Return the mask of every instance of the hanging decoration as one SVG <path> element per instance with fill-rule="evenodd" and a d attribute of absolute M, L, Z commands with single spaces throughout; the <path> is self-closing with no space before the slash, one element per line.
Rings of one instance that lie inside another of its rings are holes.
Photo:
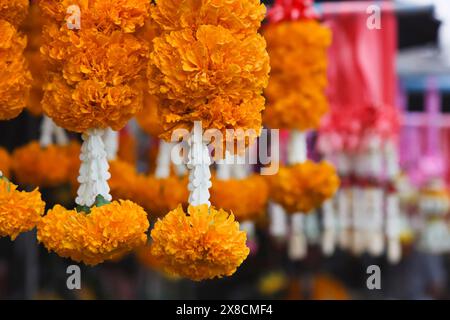
<path fill-rule="evenodd" d="M 152 17 L 162 30 L 161 34 L 153 40 L 154 50 L 151 54 L 148 75 L 150 93 L 157 95 L 160 100 L 159 111 L 164 131 L 161 137 L 169 141 L 174 130 L 181 128 L 191 131 L 188 156 L 189 182 L 189 206 L 186 212 L 180 207 L 170 212 L 161 220 L 157 221 L 152 232 L 152 252 L 163 261 L 162 266 L 167 272 L 180 275 L 197 281 L 231 275 L 248 255 L 245 232 L 239 231 L 239 223 L 235 221 L 234 215 L 210 206 L 209 196 L 211 159 L 207 143 L 203 141 L 203 129 L 217 129 L 226 137 L 226 129 L 252 129 L 259 134 L 261 130 L 261 112 L 264 107 L 264 98 L 260 95 L 268 80 L 269 62 L 264 39 L 257 32 L 266 9 L 258 0 L 246 1 L 239 0 L 195 3 L 182 0 L 162 0 L 152 7 Z M 247 138 L 227 137 L 235 143 L 239 141 L 249 143 Z"/>
<path fill-rule="evenodd" d="M 27 63 L 23 54 L 27 41 L 26 37 L 20 33 L 17 29 L 27 15 L 29 2 L 26 0 L 1 0 L 0 3 L 0 97 L 0 120 L 8 120 L 17 117 L 22 111 L 26 105 L 32 80 L 31 74 L 28 69 Z"/>
<path fill-rule="evenodd" d="M 64 22 L 68 5 L 74 5 L 73 1 L 57 1 L 39 0 L 40 9 L 49 20 L 44 27 L 42 52 L 48 64 L 48 72 L 44 86 L 43 111 L 57 124 L 70 131 L 82 132 L 81 161 L 78 178 L 79 186 L 76 199 L 77 210 L 68 210 L 58 205 L 51 209 L 38 225 L 38 239 L 50 251 L 54 251 L 61 256 L 93 265 L 115 258 L 136 247 L 140 247 L 146 243 L 149 224 L 146 213 L 142 207 L 128 200 L 112 201 L 108 181 L 110 177 L 108 159 L 113 159 L 117 150 L 117 133 L 112 130 L 120 130 L 142 108 L 143 90 L 143 72 L 147 62 L 148 45 L 136 36 L 137 31 L 148 17 L 150 4 L 146 0 L 112 2 L 104 0 L 88 1 L 75 1 L 81 12 L 82 29 L 71 28 Z"/>
<path fill-rule="evenodd" d="M 306 238 L 304 233 L 305 225 L 302 215 L 310 213 L 334 195 L 339 185 L 339 180 L 332 165 L 325 162 L 317 164 L 307 159 L 307 131 L 317 129 L 323 116 L 328 112 L 328 102 L 325 95 L 325 89 L 327 85 L 327 50 L 331 43 L 331 31 L 317 20 L 313 8 L 313 1 L 305 0 L 286 1 L 282 0 L 276 2 L 269 12 L 269 23 L 264 29 L 271 61 L 271 77 L 265 93 L 268 103 L 264 116 L 264 122 L 271 128 L 290 129 L 290 135 L 288 149 L 288 166 L 281 167 L 278 174 L 269 178 L 271 198 L 273 202 L 269 208 L 271 219 L 271 232 L 273 236 L 284 238 L 288 232 L 286 211 L 291 214 L 288 252 L 291 259 L 298 260 L 306 255 Z"/>

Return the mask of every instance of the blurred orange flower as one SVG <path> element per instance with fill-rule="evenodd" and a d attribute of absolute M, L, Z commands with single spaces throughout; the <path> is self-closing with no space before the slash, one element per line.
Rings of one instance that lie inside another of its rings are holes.
<path fill-rule="evenodd" d="M 46 187 L 52 187 L 67 183 L 70 179 L 71 160 L 69 156 L 68 146 L 50 145 L 42 148 L 38 142 L 34 141 L 26 145 L 15 149 L 12 155 L 12 167 L 15 178 L 19 184 Z M 75 148 L 75 144 L 74 146 L 70 148 Z"/>
<path fill-rule="evenodd" d="M 338 189 L 340 181 L 334 167 L 329 163 L 325 161 L 318 163 L 309 160 L 305 162 L 287 167 L 281 167 L 278 174 L 268 177 L 270 185 L 270 197 L 276 202 L 284 206 L 288 213 L 308 213 L 312 210 L 321 206 L 324 201 L 332 197 Z"/>
<path fill-rule="evenodd" d="M 17 186 L 10 182 L 5 178 L 0 177 L 0 236 L 4 237 L 9 236 L 13 240 L 21 233 L 32 230 L 38 222 L 45 209 L 45 204 L 41 199 L 41 195 L 37 188 L 31 192 L 18 191 Z"/>
<path fill-rule="evenodd" d="M 244 179 L 234 179 L 224 180 L 214 179 L 212 184 L 211 193 L 211 202 L 215 207 L 220 208 L 233 213 L 238 221 L 242 222 L 248 220 L 255 220 L 266 212 L 266 208 L 269 194 L 269 188 L 265 178 L 258 175 L 252 175 Z"/>

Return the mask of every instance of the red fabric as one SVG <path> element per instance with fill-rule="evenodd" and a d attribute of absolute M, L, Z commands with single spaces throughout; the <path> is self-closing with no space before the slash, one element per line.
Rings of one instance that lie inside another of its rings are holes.
<path fill-rule="evenodd" d="M 347 123 L 342 130 L 348 131 L 350 127 L 365 131 L 372 129 L 367 127 L 373 126 L 373 131 L 386 130 L 385 123 L 365 121 L 376 109 L 381 110 L 382 119 L 391 118 L 393 123 L 391 131 L 395 137 L 398 133 L 398 117 L 389 115 L 397 113 L 397 108 L 395 103 L 397 78 L 395 68 L 396 43 L 397 35 L 396 19 L 391 3 L 384 2 L 380 3 L 382 11 L 381 29 L 369 29 L 367 22 L 370 16 L 366 11 L 368 3 L 351 2 L 329 4 L 325 3 L 322 5 L 324 22 L 333 30 L 333 42 L 329 52 L 328 78 L 329 78 L 328 94 L 331 111 L 331 117 L 345 117 L 341 122 Z M 350 136 L 353 145 L 358 145 L 353 141 L 359 134 Z M 329 124 L 338 122 L 334 118 Z"/>

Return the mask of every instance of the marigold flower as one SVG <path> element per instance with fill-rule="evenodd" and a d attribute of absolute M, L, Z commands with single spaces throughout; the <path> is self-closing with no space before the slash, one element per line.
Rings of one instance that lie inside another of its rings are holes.
<path fill-rule="evenodd" d="M 246 243 L 246 233 L 239 230 L 239 223 L 234 220 L 233 214 L 229 214 L 223 210 L 217 210 L 206 205 L 194 206 L 189 206 L 187 215 L 180 206 L 166 215 L 162 220 L 157 221 L 151 233 L 153 241 L 151 245 L 152 254 L 160 260 L 162 268 L 168 273 L 177 275 L 197 281 L 232 275 L 250 253 Z"/>
<path fill-rule="evenodd" d="M 201 0 L 160 0 L 152 9 L 151 14 L 156 23 L 165 31 L 172 31 L 184 29 L 191 29 L 195 31 L 202 25 L 212 25 L 224 27 L 232 32 L 240 38 L 251 35 L 257 32 L 266 13 L 266 7 L 257 0 L 215 0 L 211 1 Z"/>
<path fill-rule="evenodd" d="M 0 20 L 0 120 L 8 120 L 17 117 L 21 112 L 25 106 L 27 101 L 32 79 L 30 73 L 27 68 L 27 64 L 23 54 L 24 49 L 26 46 L 26 38 L 17 32 L 13 25 L 4 20 Z"/>
<path fill-rule="evenodd" d="M 12 167 L 15 178 L 19 184 L 46 187 L 54 187 L 69 182 L 70 178 L 70 167 L 71 163 L 66 146 L 50 145 L 42 148 L 38 142 L 34 141 L 25 146 L 15 149 L 12 155 Z"/>
<path fill-rule="evenodd" d="M 261 112 L 264 108 L 264 99 L 259 95 L 268 82 L 269 63 L 264 40 L 259 34 L 253 34 L 241 39 L 237 38 L 231 31 L 220 26 L 201 25 L 194 34 L 191 30 L 181 30 L 163 34 L 153 40 L 154 50 L 150 56 L 149 78 L 149 93 L 157 95 L 161 98 L 160 111 L 164 128 L 166 132 L 162 137 L 168 140 L 173 130 L 181 127 L 191 129 L 193 121 L 201 121 L 205 129 L 212 128 L 222 130 L 225 136 L 225 129 L 238 128 L 245 129 L 253 129 L 259 134 L 261 126 Z"/>
<path fill-rule="evenodd" d="M 321 206 L 324 201 L 332 197 L 338 189 L 340 183 L 334 167 L 329 163 L 325 161 L 318 163 L 309 160 L 305 162 L 287 167 L 281 167 L 278 174 L 273 176 L 269 176 L 270 188 L 270 196 L 276 202 L 284 206 L 288 213 L 295 213 L 297 212 L 308 213 L 312 210 Z"/>
<path fill-rule="evenodd" d="M 89 214 L 66 209 L 61 206 L 57 205 L 47 213 L 38 224 L 38 239 L 49 251 L 53 251 L 59 255 L 89 265 L 95 265 L 107 260 L 114 259 L 137 247 L 144 245 L 147 240 L 146 232 L 149 226 L 146 212 L 139 206 L 133 202 L 120 200 L 98 207 L 92 207 Z"/>
<path fill-rule="evenodd" d="M 149 2 L 144 0 L 124 1 L 99 0 L 91 1 L 54 1 L 43 0 L 39 2 L 42 10 L 52 21 L 43 28 L 43 44 L 41 51 L 49 65 L 50 71 L 46 80 L 42 105 L 44 112 L 60 126 L 72 131 L 83 132 L 90 128 L 103 128 L 110 127 L 115 130 L 119 130 L 142 108 L 143 96 L 144 69 L 146 68 L 149 49 L 149 44 L 136 35 L 136 28 L 141 27 L 149 14 Z M 73 4 L 79 5 L 82 13 L 83 27 L 79 30 L 71 30 L 63 23 L 66 8 Z"/>
<path fill-rule="evenodd" d="M 271 77 L 265 92 L 268 101 L 268 105 L 264 114 L 264 123 L 273 128 L 282 128 L 304 130 L 317 128 L 321 117 L 328 111 L 328 105 L 324 91 L 327 84 L 327 49 L 331 43 L 331 31 L 314 20 L 301 20 L 299 21 L 286 21 L 268 25 L 264 31 L 271 62 Z"/>
<path fill-rule="evenodd" d="M 257 175 L 252 175 L 244 179 L 235 179 L 223 180 L 215 179 L 212 184 L 211 193 L 211 203 L 216 207 L 222 208 L 233 213 L 238 221 L 254 220 L 256 219 L 265 213 L 269 194 L 269 188 L 266 180 L 264 177 Z"/>
<path fill-rule="evenodd" d="M 11 158 L 7 150 L 1 147 L 0 148 L 0 172 L 6 177 L 10 177 L 11 162 Z"/>
<path fill-rule="evenodd" d="M 18 191 L 17 186 L 10 182 L 4 178 L 0 178 L 0 237 L 9 236 L 13 240 L 21 233 L 32 230 L 38 222 L 45 209 L 45 204 L 41 199 L 41 195 L 37 188 L 31 192 Z"/>
<path fill-rule="evenodd" d="M 29 1 L 27 0 L 0 0 L 0 20 L 4 20 L 8 22 L 16 27 L 18 27 L 27 15 L 28 11 Z"/>
<path fill-rule="evenodd" d="M 149 16 L 150 8 L 150 1 L 146 0 L 96 0 L 92 1 L 78 0 L 37 0 L 43 14 L 59 23 L 64 22 L 69 15 L 66 10 L 72 5 L 78 5 L 82 14 L 83 28 L 90 28 L 95 27 L 105 33 L 110 33 L 119 30 L 126 33 L 131 33 L 135 32 L 137 28 L 142 27 Z"/>

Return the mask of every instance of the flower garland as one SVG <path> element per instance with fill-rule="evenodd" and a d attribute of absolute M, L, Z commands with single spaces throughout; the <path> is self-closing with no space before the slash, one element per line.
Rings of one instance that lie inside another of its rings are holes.
<path fill-rule="evenodd" d="M 321 206 L 325 200 L 331 198 L 337 190 L 339 186 L 339 178 L 336 173 L 335 168 L 329 163 L 325 161 L 316 164 L 310 160 L 287 167 L 281 167 L 278 174 L 269 177 L 270 188 L 270 192 L 272 199 L 281 204 L 286 209 L 288 213 L 294 213 L 298 212 L 307 213 L 311 212 L 312 210 Z"/>
<path fill-rule="evenodd" d="M 0 236 L 2 237 L 9 236 L 13 240 L 21 233 L 32 230 L 36 225 L 44 213 L 45 208 L 45 204 L 41 199 L 41 195 L 37 188 L 33 192 L 18 191 L 17 186 L 10 182 L 0 174 Z"/>
<path fill-rule="evenodd" d="M 97 0 L 91 1 L 39 0 L 41 11 L 49 18 L 49 23 L 44 27 L 42 52 L 49 65 L 49 70 L 44 88 L 43 111 L 63 128 L 83 133 L 80 158 L 81 162 L 78 179 L 79 185 L 76 199 L 77 209 L 72 211 L 56 205 L 38 224 L 38 239 L 50 251 L 92 265 L 117 258 L 136 247 L 144 245 L 147 240 L 146 232 L 149 226 L 147 214 L 142 207 L 130 201 L 111 201 L 110 188 L 107 182 L 110 178 L 108 159 L 114 159 L 117 151 L 117 133 L 111 129 L 119 130 L 142 108 L 143 86 L 143 73 L 148 57 L 148 45 L 135 34 L 148 17 L 150 4 L 147 0 L 119 1 Z M 65 23 L 66 8 L 75 4 L 81 9 L 83 28 L 74 30 Z"/>
<path fill-rule="evenodd" d="M 207 145 L 202 138 L 202 129 L 216 129 L 225 134 L 226 129 L 252 129 L 259 134 L 261 127 L 261 112 L 264 108 L 264 99 L 261 94 L 268 81 L 269 61 L 264 39 L 257 32 L 265 13 L 265 7 L 257 0 L 244 1 L 238 0 L 194 3 L 186 0 L 160 0 L 152 8 L 152 17 L 163 32 L 153 40 L 154 51 L 150 54 L 148 73 L 150 94 L 157 95 L 160 102 L 158 108 L 164 131 L 161 137 L 169 141 L 173 131 L 181 127 L 190 130 L 188 162 L 189 176 L 189 206 L 186 214 L 181 207 L 168 213 L 162 220 L 158 220 L 152 232 L 152 253 L 162 261 L 162 268 L 170 273 L 186 277 L 196 281 L 232 275 L 248 255 L 245 232 L 239 230 L 239 223 L 234 220 L 233 214 L 210 207 L 209 197 L 211 160 Z M 234 143 L 241 138 L 232 136 Z"/>
<path fill-rule="evenodd" d="M 157 221 L 151 233 L 153 241 L 151 247 L 152 253 L 161 263 L 163 270 L 170 274 L 179 275 L 197 281 L 232 275 L 249 254 L 249 250 L 246 246 L 246 234 L 239 230 L 239 224 L 234 220 L 234 216 L 222 210 L 217 210 L 206 205 L 199 206 L 190 206 L 186 215 L 181 206 L 167 214 L 164 219 Z M 177 229 L 181 232 L 173 232 Z"/>
<path fill-rule="evenodd" d="M 32 80 L 23 52 L 26 46 L 27 38 L 20 33 L 16 29 L 26 16 L 28 8 L 28 0 L 1 0 L 0 3 L 0 107 L 0 120 L 8 120 L 17 117 L 22 111 L 26 104 Z"/>
<path fill-rule="evenodd" d="M 268 100 L 268 105 L 264 115 L 264 121 L 270 128 L 277 128 L 296 129 L 302 131 L 318 128 L 321 119 L 328 111 L 328 103 L 324 93 L 327 82 L 326 70 L 327 66 L 327 49 L 331 43 L 331 31 L 314 20 L 301 20 L 296 21 L 284 21 L 279 23 L 271 24 L 264 28 L 264 35 L 267 41 L 267 46 L 271 61 L 271 76 L 265 94 Z"/>

